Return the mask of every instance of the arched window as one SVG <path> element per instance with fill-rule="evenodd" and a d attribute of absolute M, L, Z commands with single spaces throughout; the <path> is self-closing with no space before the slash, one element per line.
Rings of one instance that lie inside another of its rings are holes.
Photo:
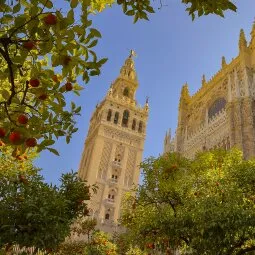
<path fill-rule="evenodd" d="M 112 189 L 109 193 L 108 196 L 108 201 L 110 202 L 114 202 L 115 194 L 116 194 L 115 190 Z"/>
<path fill-rule="evenodd" d="M 115 155 L 115 160 L 116 162 L 120 162 L 121 160 L 121 155 L 119 154 L 118 153 L 116 157 Z"/>
<path fill-rule="evenodd" d="M 129 112 L 130 111 L 126 110 L 123 112 L 122 125 L 123 127 L 127 127 L 128 126 Z"/>
<path fill-rule="evenodd" d="M 139 123 L 138 132 L 141 133 L 143 132 L 143 122 L 141 120 Z"/>
<path fill-rule="evenodd" d="M 214 102 L 211 106 L 208 111 L 208 118 L 211 119 L 213 117 L 219 112 L 223 109 L 224 109 L 226 104 L 226 100 L 223 98 L 218 98 L 218 99 L 214 101 Z"/>
<path fill-rule="evenodd" d="M 112 111 L 110 108 L 108 111 L 107 117 L 107 121 L 111 121 Z"/>
<path fill-rule="evenodd" d="M 110 216 L 110 214 L 108 213 L 105 214 L 105 219 L 108 220 L 109 220 Z"/>
<path fill-rule="evenodd" d="M 132 130 L 135 130 L 136 128 L 136 121 L 137 120 L 133 119 L 132 126 Z"/>
<path fill-rule="evenodd" d="M 115 112 L 114 120 L 114 124 L 118 124 L 119 114 L 119 112 Z"/>
<path fill-rule="evenodd" d="M 123 95 L 127 97 L 129 96 L 129 88 L 126 87 L 123 92 Z"/>

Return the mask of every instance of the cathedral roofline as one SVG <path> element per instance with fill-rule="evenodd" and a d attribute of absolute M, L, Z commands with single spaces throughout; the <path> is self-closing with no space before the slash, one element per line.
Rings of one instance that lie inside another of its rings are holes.
<path fill-rule="evenodd" d="M 216 74 L 212 76 L 210 80 L 207 81 L 205 86 L 201 86 L 198 90 L 197 92 L 196 92 L 192 95 L 190 97 L 192 100 L 202 96 L 203 94 L 208 92 L 209 90 L 213 88 L 213 84 L 217 83 L 220 80 L 229 72 L 233 70 L 233 68 L 240 63 L 240 57 L 239 54 L 236 58 L 232 59 L 232 61 L 228 64 L 219 70 Z"/>
<path fill-rule="evenodd" d="M 203 84 L 201 84 L 201 87 L 192 95 L 190 95 L 190 101 L 191 103 L 195 101 L 192 99 L 197 99 L 198 97 L 202 97 L 204 94 L 208 92 L 208 90 L 212 89 L 214 84 L 215 84 L 221 80 L 226 74 L 234 69 L 236 65 L 240 64 L 241 60 L 242 61 L 240 52 L 239 50 L 239 54 L 236 57 L 232 59 L 230 63 L 226 63 L 225 58 L 225 56 L 223 59 L 221 69 L 217 72 L 207 81 Z M 252 45 L 251 43 L 253 39 L 252 37 L 249 45 L 246 49 L 249 51 L 253 50 L 252 49 Z M 240 37 L 245 37 L 243 30 L 241 28 L 239 39 L 240 41 Z M 255 36 L 255 23 L 254 21 L 251 34 L 254 34 Z"/>

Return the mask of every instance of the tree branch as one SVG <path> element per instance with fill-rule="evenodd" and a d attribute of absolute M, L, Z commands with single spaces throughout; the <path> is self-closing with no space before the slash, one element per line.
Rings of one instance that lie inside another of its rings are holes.
<path fill-rule="evenodd" d="M 244 248 L 237 252 L 236 255 L 241 255 L 251 251 L 255 251 L 255 246 L 251 246 L 251 247 Z"/>
<path fill-rule="evenodd" d="M 29 81 L 26 81 L 26 85 L 25 89 L 21 103 L 22 104 L 24 104 L 26 96 L 29 86 Z"/>
<path fill-rule="evenodd" d="M 41 11 L 30 19 L 23 24 L 18 27 L 12 31 L 12 32 L 9 37 L 10 39 L 14 34 L 16 32 L 23 27 L 36 18 L 43 13 L 44 9 L 46 6 L 48 2 L 48 0 L 47 0 L 44 5 Z"/>
<path fill-rule="evenodd" d="M 1 54 L 4 58 L 7 63 L 9 71 L 10 71 L 10 79 L 11 87 L 10 92 L 11 90 L 11 94 L 7 102 L 9 106 L 11 103 L 11 101 L 15 94 L 15 88 L 14 75 L 12 66 L 13 64 L 10 58 L 8 51 L 8 44 L 10 43 L 10 39 L 8 38 L 3 38 L 7 40 L 1 40 L 1 42 L 5 50 L 3 50 L 0 46 L 0 52 Z"/>

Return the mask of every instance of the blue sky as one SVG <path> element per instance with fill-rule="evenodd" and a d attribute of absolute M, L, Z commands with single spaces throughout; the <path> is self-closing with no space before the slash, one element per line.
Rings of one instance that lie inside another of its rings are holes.
<path fill-rule="evenodd" d="M 93 17 L 94 26 L 101 31 L 103 37 L 96 49 L 98 55 L 109 59 L 103 68 L 100 76 L 92 78 L 91 82 L 86 85 L 80 97 L 72 96 L 72 100 L 78 105 L 82 105 L 82 114 L 77 120 L 78 131 L 67 146 L 64 139 L 58 140 L 55 147 L 62 155 L 58 157 L 48 152 L 42 152 L 36 161 L 36 165 L 41 168 L 47 182 L 57 183 L 61 173 L 72 170 L 78 170 L 80 160 L 89 125 L 89 121 L 96 104 L 103 99 L 111 83 L 118 75 L 120 69 L 129 53 L 129 49 L 134 49 L 138 55 L 135 61 L 139 84 L 137 99 L 140 104 L 144 104 L 147 95 L 150 99 L 150 109 L 144 153 L 144 158 L 151 156 L 157 156 L 163 151 L 163 141 L 166 130 L 170 127 L 174 131 L 177 124 L 178 105 L 180 92 L 182 85 L 187 82 L 192 95 L 200 87 L 203 73 L 209 80 L 220 68 L 222 55 L 226 57 L 227 63 L 238 54 L 238 43 L 240 28 L 244 29 L 248 42 L 250 38 L 250 33 L 254 19 L 255 0 L 242 0 L 234 1 L 238 8 L 237 13 L 227 12 L 225 19 L 211 15 L 196 19 L 193 23 L 185 10 L 185 5 L 181 4 L 181 0 L 165 0 L 166 6 L 157 11 L 149 17 L 151 21 L 143 21 L 133 24 L 132 18 L 124 15 L 120 7 L 114 6 Z"/>

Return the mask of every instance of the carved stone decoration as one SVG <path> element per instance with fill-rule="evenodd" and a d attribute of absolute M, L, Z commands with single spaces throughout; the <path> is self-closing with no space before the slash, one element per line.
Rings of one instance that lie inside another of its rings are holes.
<path fill-rule="evenodd" d="M 112 149 L 112 143 L 108 142 L 105 142 L 103 149 L 103 151 L 100 162 L 98 173 L 98 178 L 104 180 L 106 180 L 107 174 L 107 168 L 109 163 L 111 151 Z"/>
<path fill-rule="evenodd" d="M 175 140 L 175 150 L 187 157 L 192 158 L 199 151 L 214 148 L 219 148 L 229 149 L 234 146 L 242 150 L 245 158 L 255 157 L 255 70 L 254 51 L 255 47 L 245 46 L 244 33 L 242 31 L 242 47 L 244 46 L 241 53 L 227 65 L 224 58 L 222 68 L 213 77 L 206 82 L 206 86 L 202 86 L 193 96 L 188 93 L 188 87 L 187 83 L 182 88 L 180 98 L 178 117 L 178 123 Z"/>
<path fill-rule="evenodd" d="M 132 149 L 129 149 L 128 154 L 128 158 L 126 168 L 125 176 L 124 181 L 124 185 L 127 187 L 131 187 L 133 183 L 133 177 L 136 161 L 136 150 Z"/>

